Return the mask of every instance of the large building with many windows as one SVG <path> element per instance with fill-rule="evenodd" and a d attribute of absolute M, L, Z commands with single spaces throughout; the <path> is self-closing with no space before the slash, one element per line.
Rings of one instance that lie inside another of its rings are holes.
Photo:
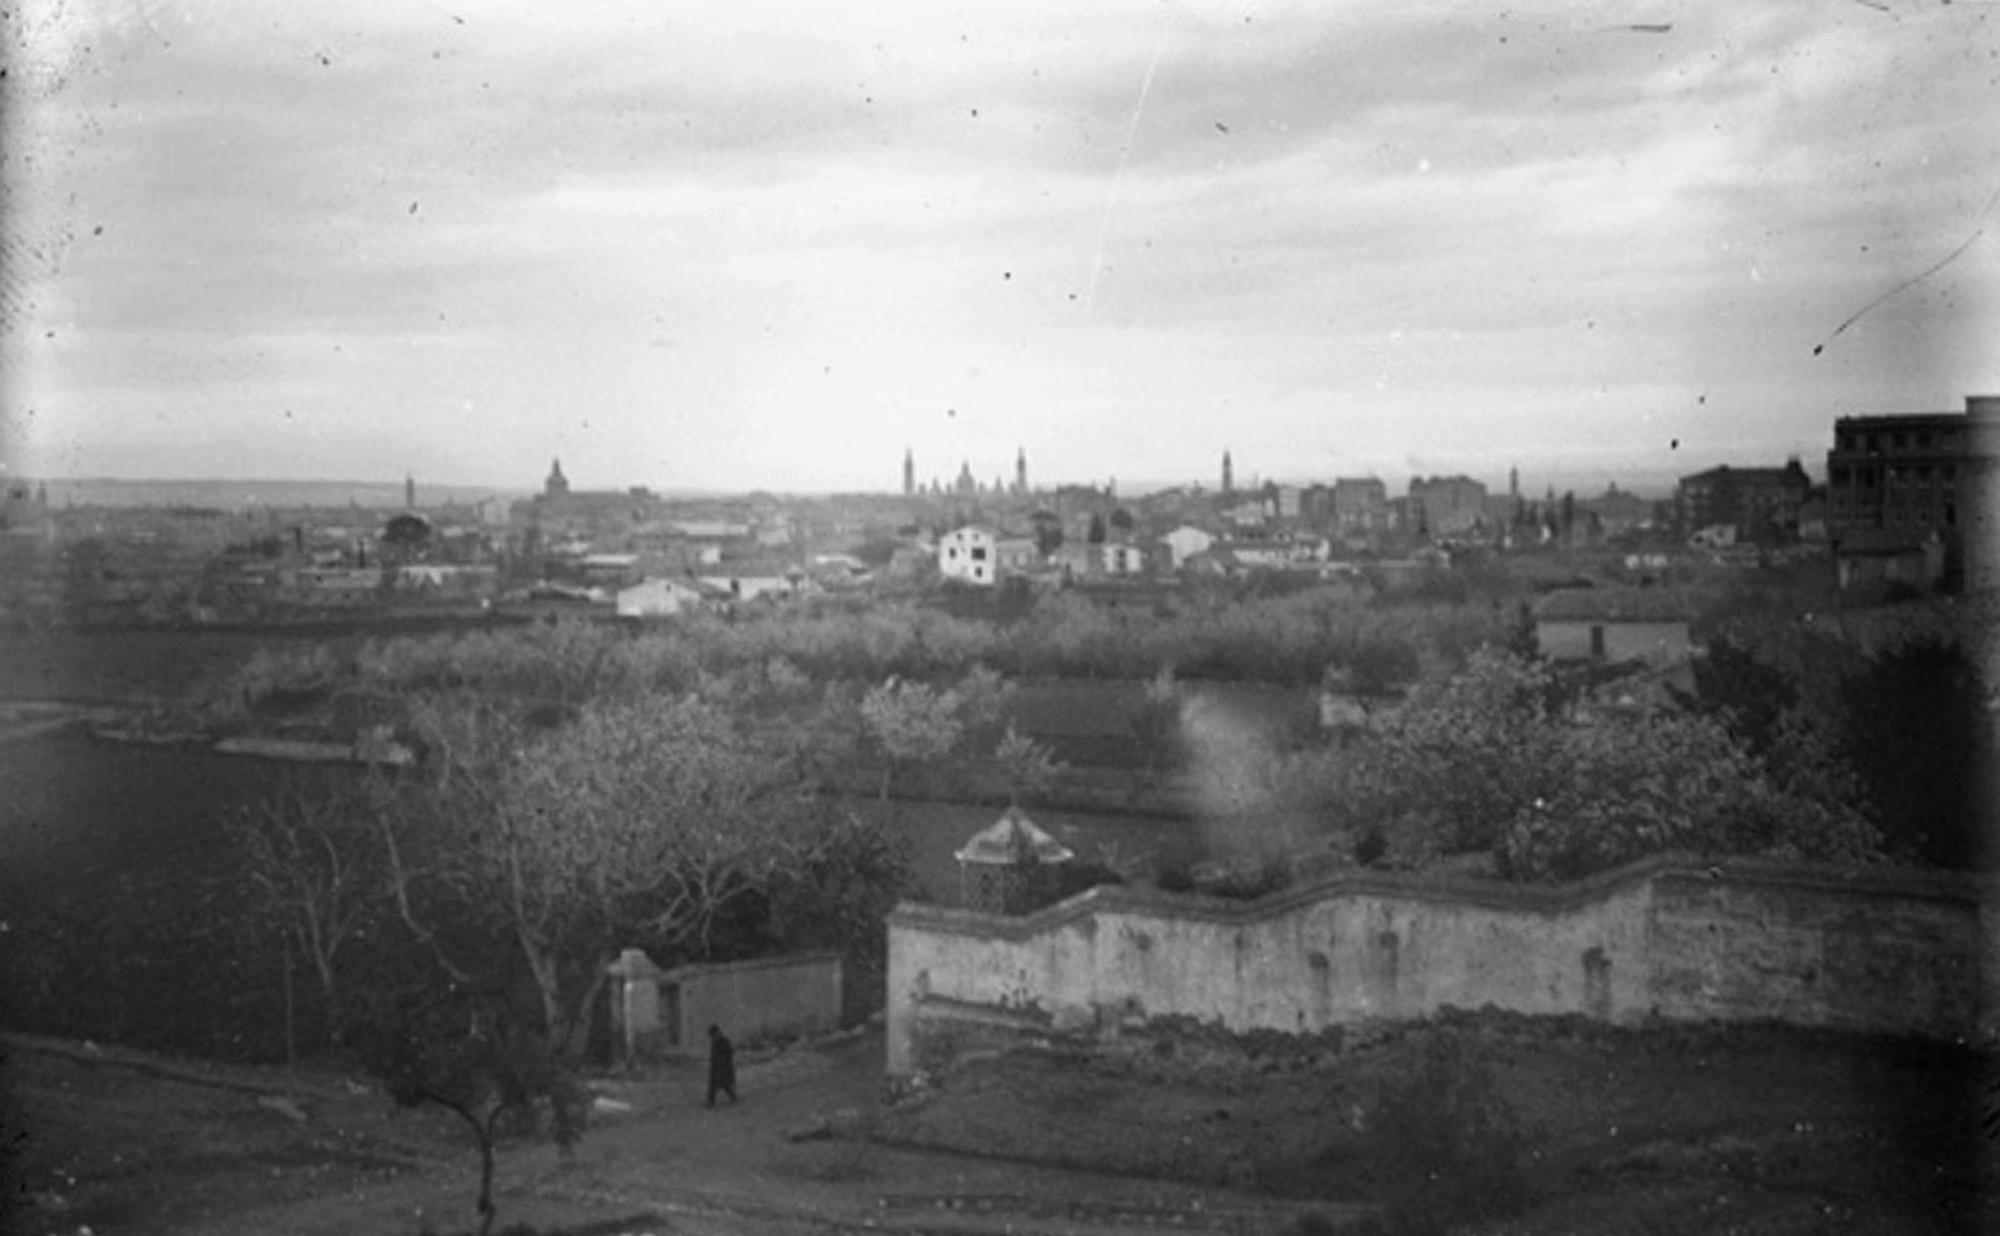
<path fill-rule="evenodd" d="M 1840 418 L 1835 423 L 1833 448 L 1828 455 L 1828 530 L 1836 546 L 1857 532 L 1898 534 L 1914 544 L 1934 536 L 1943 545 L 1946 577 L 1961 576 L 1969 589 L 1995 584 L 1992 557 L 2000 529 L 1995 504 L 2000 495 L 2000 396 L 1968 396 L 1964 411 Z"/>
<path fill-rule="evenodd" d="M 1683 526 L 1692 533 L 1715 528 L 1732 529 L 1736 540 L 1763 543 L 1790 541 L 1798 536 L 1801 509 L 1812 486 L 1801 464 L 1794 458 L 1781 467 L 1718 467 L 1680 479 L 1676 497 Z"/>

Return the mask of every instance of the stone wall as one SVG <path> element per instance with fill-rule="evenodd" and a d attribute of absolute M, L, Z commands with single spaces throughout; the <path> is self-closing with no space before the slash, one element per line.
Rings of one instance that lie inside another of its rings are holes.
<path fill-rule="evenodd" d="M 837 953 L 797 954 L 739 962 L 692 965 L 663 971 L 639 950 L 629 948 L 608 969 L 607 996 L 615 1057 L 622 1063 L 669 1055 L 701 1054 L 707 1051 L 706 1027 L 716 1024 L 740 1044 L 761 1039 L 820 1033 L 837 1027 L 842 1006 L 843 962 Z"/>
<path fill-rule="evenodd" d="M 1487 1005 L 1527 1014 L 1578 1014 L 1602 1020 L 1762 1020 L 1944 1038 L 2000 1033 L 1982 960 L 2000 956 L 2000 914 L 1982 881 L 1944 874 L 1860 873 L 1747 861 L 1714 864 L 1668 856 L 1563 886 L 1525 886 L 1457 878 L 1353 872 L 1245 904 L 1126 888 L 1099 888 L 1020 919 L 907 903 L 889 917 L 888 1027 L 890 1072 L 912 1072 L 923 1027 L 952 1027 L 972 1037 L 1105 1028 L 1132 1019 L 1182 1015 L 1240 1031 L 1301 1032 Z"/>

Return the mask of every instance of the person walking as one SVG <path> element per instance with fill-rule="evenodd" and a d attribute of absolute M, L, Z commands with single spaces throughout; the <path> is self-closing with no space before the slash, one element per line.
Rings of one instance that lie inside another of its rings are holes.
<path fill-rule="evenodd" d="M 714 1108 L 718 1094 L 725 1094 L 733 1105 L 737 1100 L 733 1043 L 715 1024 L 708 1026 L 710 1044 L 707 1095 L 707 1107 Z"/>

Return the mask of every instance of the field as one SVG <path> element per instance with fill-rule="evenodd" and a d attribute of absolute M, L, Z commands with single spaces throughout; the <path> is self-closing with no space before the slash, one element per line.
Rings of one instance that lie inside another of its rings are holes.
<path fill-rule="evenodd" d="M 879 1133 L 900 1143 L 1249 1189 L 1275 1196 L 1355 1201 L 1397 1198 L 1414 1205 L 1476 1171 L 1518 1182 L 1523 1209 L 1511 1222 L 1494 1218 L 1476 1231 L 1665 1236 L 1727 1231 L 1772 1236 L 1826 1232 L 1949 1233 L 1997 1230 L 2000 1139 L 1981 1127 L 1980 1094 L 2000 1082 L 1991 1059 L 1955 1048 L 1766 1028 L 1667 1027 L 1633 1030 L 1488 1013 L 1384 1031 L 1370 1041 L 1290 1048 L 1222 1043 L 1213 1031 L 1181 1026 L 1108 1051 L 1025 1050 L 973 1063 L 944 1077 L 930 1101 L 886 1114 Z M 1430 1051 L 1446 1041 L 1461 1046 L 1509 1131 L 1508 1155 L 1477 1156 L 1426 1128 L 1425 1118 L 1446 1106 L 1441 1097 L 1410 1090 Z"/>
<path fill-rule="evenodd" d="M 1466 1016 L 1313 1053 L 1230 1053 L 1198 1030 L 1093 1058 L 1062 1050 L 1027 1049 L 949 1073 L 928 1097 L 880 1108 L 880 1034 L 745 1062 L 742 1108 L 701 1112 L 698 1069 L 672 1067 L 596 1081 L 631 1110 L 590 1130 L 567 1168 L 542 1143 L 513 1143 L 501 1163 L 502 1225 L 525 1220 L 544 1232 L 811 1233 L 866 1230 L 1043 1236 L 1174 1230 L 1276 1236 L 1344 1230 L 1376 1203 L 1419 1209 L 1463 1178 L 1464 1157 L 1380 1105 L 1384 1086 L 1418 1074 L 1438 1041 L 1465 1042 L 1517 1135 L 1493 1179 L 1516 1183 L 1520 1208 L 1465 1229 L 1490 1236 L 1951 1235 L 1995 1230 L 1995 1141 L 1980 1132 L 1976 1102 L 1986 1061 L 1950 1049 L 1755 1028 L 1617 1031 L 1559 1021 Z M 142 1059 L 127 1052 L 8 1050 L 10 1165 L 11 1230 L 35 1236 L 92 1232 L 316 1233 L 469 1231 L 470 1156 L 448 1117 L 397 1111 L 359 1079 Z M 857 1122 L 847 1136 L 794 1143 L 790 1131 L 838 1112 Z M 673 1218 L 615 1223 L 638 1212 Z"/>

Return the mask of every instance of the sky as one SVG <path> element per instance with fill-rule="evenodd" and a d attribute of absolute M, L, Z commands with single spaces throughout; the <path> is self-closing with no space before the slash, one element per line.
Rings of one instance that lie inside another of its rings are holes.
<path fill-rule="evenodd" d="M 1216 483 L 1225 450 L 1241 483 L 1444 474 L 1584 485 L 1800 457 L 1819 475 L 1835 416 L 1959 409 L 2000 377 L 2000 3 L 1891 0 L 1476 4 L 1419 0 L 947 0 L 756 3 L 749 0 L 31 0 L 0 19 L 8 51 L 0 465 L 13 476 L 398 479 L 533 488 L 557 457 L 576 488 L 892 491 L 909 449 L 921 478 L 1009 478 L 1023 449 L 1034 482 Z"/>

